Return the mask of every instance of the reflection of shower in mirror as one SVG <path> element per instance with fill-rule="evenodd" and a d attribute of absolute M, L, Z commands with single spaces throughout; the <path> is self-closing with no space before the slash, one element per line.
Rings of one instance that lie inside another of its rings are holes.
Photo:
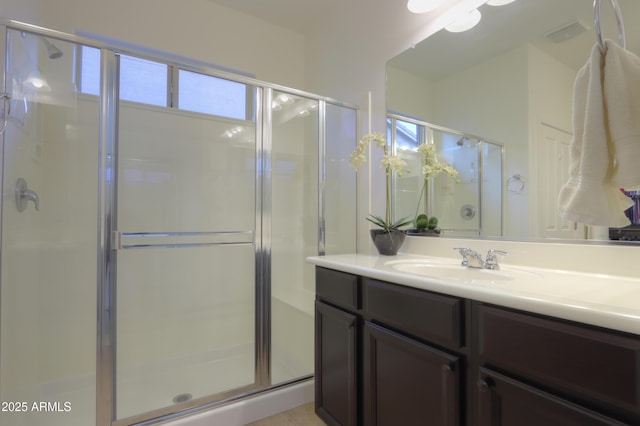
<path fill-rule="evenodd" d="M 396 114 L 388 114 L 390 141 L 395 152 L 407 162 L 412 173 L 408 173 L 400 177 L 395 177 L 392 191 L 394 218 L 414 216 L 423 183 L 420 158 L 416 150 L 421 143 L 434 144 L 440 161 L 452 165 L 458 172 L 459 184 L 446 176 L 439 176 L 431 180 L 426 191 L 428 198 L 424 206 L 427 215 L 438 217 L 442 235 L 457 236 L 501 236 L 503 231 L 502 209 L 503 201 L 503 160 L 504 150 L 501 144 L 487 141 L 481 137 L 433 125 L 426 122 Z M 468 208 L 462 207 L 473 206 L 473 215 Z"/>
<path fill-rule="evenodd" d="M 52 42 L 47 38 L 40 35 L 35 36 L 41 41 L 44 47 L 46 52 L 49 59 L 58 59 L 63 56 L 63 52 Z M 27 39 L 27 33 L 23 31 L 20 35 L 23 39 Z"/>
<path fill-rule="evenodd" d="M 54 44 L 46 38 L 44 37 L 40 37 L 40 39 L 44 45 L 47 53 L 47 56 L 51 59 L 57 59 L 63 56 L 63 52 Z"/>

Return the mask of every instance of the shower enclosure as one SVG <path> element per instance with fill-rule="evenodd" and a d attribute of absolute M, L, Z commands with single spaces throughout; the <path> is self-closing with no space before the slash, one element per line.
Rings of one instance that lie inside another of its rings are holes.
<path fill-rule="evenodd" d="M 336 101 L 160 55 L 109 46 L 95 40 L 73 36 L 12 21 L 4 21 L 0 36 L 2 164 L 0 315 L 0 423 L 4 426 L 49 426 L 126 425 L 200 409 L 307 379 L 313 373 L 313 267 L 303 261 L 309 255 L 355 251 L 355 175 L 346 161 L 357 140 L 357 110 Z"/>
<path fill-rule="evenodd" d="M 407 217 L 413 219 L 417 212 L 437 217 L 442 235 L 451 236 L 503 236 L 503 173 L 504 149 L 502 145 L 487 141 L 480 137 L 433 125 L 425 122 L 394 114 L 389 114 L 387 120 L 389 139 L 395 152 L 407 162 L 410 172 L 394 179 L 394 214 L 396 218 Z M 439 161 L 454 166 L 458 173 L 458 183 L 444 173 L 429 179 L 426 191 L 423 192 L 424 175 L 422 173 L 422 159 L 416 148 L 423 143 L 434 144 Z"/>

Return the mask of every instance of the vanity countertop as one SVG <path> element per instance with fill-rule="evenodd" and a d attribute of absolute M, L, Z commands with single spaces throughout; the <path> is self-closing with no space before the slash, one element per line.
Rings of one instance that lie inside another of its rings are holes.
<path fill-rule="evenodd" d="M 415 273 L 399 271 L 392 265 L 406 265 L 426 263 L 432 265 L 444 265 L 452 271 L 453 276 L 460 272 L 455 267 L 464 268 L 457 259 L 403 254 L 395 256 L 385 256 L 362 254 L 345 254 L 309 257 L 307 261 L 315 265 L 354 274 L 422 289 L 579 322 L 640 335 L 640 279 L 628 277 L 529 267 L 503 264 L 504 275 L 514 271 L 513 279 L 492 279 L 486 273 L 481 280 L 471 280 L 461 277 L 426 276 Z"/>

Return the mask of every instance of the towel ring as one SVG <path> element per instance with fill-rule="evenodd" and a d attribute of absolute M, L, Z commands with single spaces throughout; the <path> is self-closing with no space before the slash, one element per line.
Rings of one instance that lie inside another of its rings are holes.
<path fill-rule="evenodd" d="M 596 33 L 596 38 L 601 52 L 603 53 L 607 50 L 602 36 L 601 13 L 601 0 L 594 0 L 593 6 L 594 8 L 594 21 Z M 615 15 L 618 32 L 618 39 L 622 47 L 626 50 L 626 39 L 624 25 L 618 0 L 610 0 Z"/>
<path fill-rule="evenodd" d="M 517 193 L 522 193 L 526 186 L 524 177 L 519 174 L 515 174 L 507 179 L 507 188 L 510 192 Z"/>

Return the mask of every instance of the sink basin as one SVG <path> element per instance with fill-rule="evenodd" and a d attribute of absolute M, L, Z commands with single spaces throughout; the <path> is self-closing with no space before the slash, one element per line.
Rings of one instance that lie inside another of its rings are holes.
<path fill-rule="evenodd" d="M 433 278 L 470 282 L 491 281 L 508 281 L 523 278 L 529 279 L 534 278 L 541 278 L 542 275 L 529 271 L 508 267 L 502 267 L 498 270 L 479 269 L 464 267 L 459 264 L 451 264 L 418 260 L 413 260 L 409 261 L 392 261 L 385 264 L 398 271 Z"/>

